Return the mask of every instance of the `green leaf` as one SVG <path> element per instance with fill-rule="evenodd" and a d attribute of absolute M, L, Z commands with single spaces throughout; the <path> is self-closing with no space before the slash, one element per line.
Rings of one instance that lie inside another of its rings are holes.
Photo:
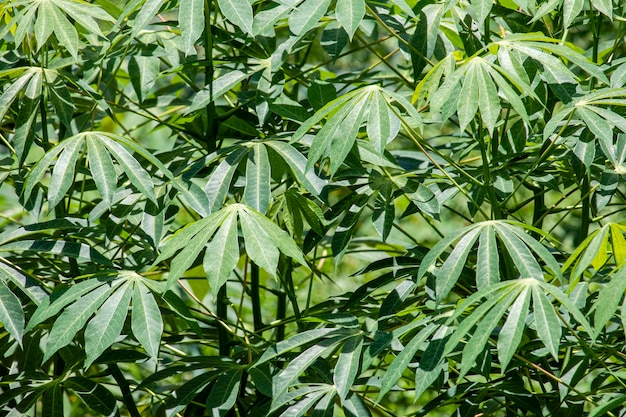
<path fill-rule="evenodd" d="M 204 0 L 181 0 L 180 3 L 178 20 L 180 25 L 181 35 L 185 52 L 188 55 L 195 53 L 195 43 L 201 36 L 204 30 Z"/>
<path fill-rule="evenodd" d="M 187 112 L 187 114 L 205 107 L 210 103 L 229 91 L 238 84 L 250 75 L 238 70 L 228 72 L 212 82 L 211 85 L 206 87 L 195 95 L 191 105 Z M 231 0 L 221 0 L 224 1 L 233 1 Z M 247 2 L 247 0 L 242 0 L 240 1 Z"/>
<path fill-rule="evenodd" d="M 85 325 L 89 319 L 110 295 L 113 291 L 114 287 L 106 283 L 101 285 L 86 295 L 78 299 L 70 306 L 56 319 L 48 337 L 46 344 L 43 362 L 46 362 L 55 353 L 60 349 L 68 345 Z"/>
<path fill-rule="evenodd" d="M 498 250 L 493 227 L 488 226 L 481 232 L 477 254 L 476 279 L 476 283 L 479 290 L 487 287 L 500 281 L 499 263 Z"/>
<path fill-rule="evenodd" d="M 154 189 L 154 185 L 152 181 L 152 177 L 131 154 L 121 145 L 110 138 L 103 135 L 98 135 L 98 137 L 121 166 L 132 184 L 146 197 L 155 204 L 158 205 L 156 195 Z"/>
<path fill-rule="evenodd" d="M 570 27 L 576 18 L 580 16 L 581 11 L 583 10 L 584 4 L 584 0 L 563 0 L 563 28 L 566 29 Z"/>
<path fill-rule="evenodd" d="M 160 65 L 160 58 L 149 56 L 132 56 L 128 63 L 128 69 L 132 85 L 138 98 L 139 102 L 143 102 L 158 77 Z"/>
<path fill-rule="evenodd" d="M 204 188 L 204 190 L 209 200 L 209 213 L 213 213 L 219 210 L 222 206 L 229 191 L 232 179 L 239 163 L 247 153 L 249 149 L 243 148 L 239 148 L 227 156 L 218 166 L 213 172 Z"/>
<path fill-rule="evenodd" d="M 73 376 L 63 382 L 63 387 L 72 389 L 84 402 L 90 409 L 104 416 L 110 416 L 117 412 L 117 408 L 116 399 L 110 391 L 102 385 L 84 377 L 78 376 Z"/>
<path fill-rule="evenodd" d="M 335 265 L 339 265 L 338 264 L 345 253 L 354 233 L 358 220 L 369 199 L 368 195 L 360 194 L 355 196 L 352 203 L 337 227 L 331 241 L 331 247 L 334 259 Z"/>
<path fill-rule="evenodd" d="M 136 37 L 151 21 L 159 11 L 165 0 L 146 0 L 134 20 L 132 27 L 133 27 L 131 35 L 132 37 Z"/>
<path fill-rule="evenodd" d="M 253 10 L 251 4 L 246 0 L 218 0 L 219 7 L 225 17 L 231 22 L 252 36 L 253 36 L 252 23 L 253 25 Z"/>
<path fill-rule="evenodd" d="M 217 416 L 222 417 L 226 415 L 234 405 L 238 397 L 239 392 L 239 388 L 241 381 L 243 372 L 241 368 L 235 368 L 227 371 L 218 377 L 208 397 L 206 404 L 207 408 L 211 410 L 211 415 L 217 417 Z"/>
<path fill-rule="evenodd" d="M 481 30 L 481 32 L 485 21 L 489 15 L 491 11 L 493 4 L 493 0 L 471 0 L 471 6 L 474 13 L 476 23 Z"/>
<path fill-rule="evenodd" d="M 145 349 L 148 354 L 156 360 L 159 352 L 161 336 L 163 332 L 163 321 L 158 306 L 154 297 L 149 289 L 138 281 L 136 280 L 132 300 L 132 306 L 131 327 L 133 334 L 137 340 Z"/>
<path fill-rule="evenodd" d="M 95 316 L 88 323 L 84 331 L 86 360 L 84 366 L 86 368 L 90 366 L 103 352 L 115 342 L 121 333 L 125 322 L 132 293 L 131 284 L 130 281 L 121 287 L 106 300 L 99 309 Z"/>
<path fill-rule="evenodd" d="M 8 111 L 10 107 L 13 102 L 23 90 L 26 85 L 31 79 L 34 75 L 38 73 L 38 70 L 34 69 L 29 69 L 20 77 L 13 82 L 10 87 L 6 88 L 0 96 L 0 121 L 3 121 L 4 117 Z"/>
<path fill-rule="evenodd" d="M 457 110 L 459 121 L 459 125 L 460 131 L 464 131 L 477 113 L 479 106 L 479 100 L 475 99 L 470 100 L 460 99 L 458 101 Z M 463 79 L 463 83 L 460 94 L 460 97 L 479 97 L 480 92 L 477 80 L 477 66 L 470 63 Z"/>
<path fill-rule="evenodd" d="M 507 318 L 499 333 L 497 343 L 498 356 L 502 370 L 504 371 L 514 354 L 522 338 L 529 307 L 530 299 L 530 291 L 525 287 L 512 305 Z"/>
<path fill-rule="evenodd" d="M 49 297 L 42 300 L 36 311 L 32 314 L 25 330 L 29 332 L 37 325 L 43 322 L 49 318 L 55 315 L 67 306 L 96 288 L 114 279 L 116 277 L 109 276 L 89 279 L 81 282 L 70 287 L 64 286 L 57 287 L 53 293 Z"/>
<path fill-rule="evenodd" d="M 382 378 L 380 391 L 378 397 L 379 402 L 395 385 L 407 368 L 409 364 L 414 358 L 417 351 L 424 348 L 426 340 L 439 328 L 434 324 L 429 324 L 411 339 L 409 343 L 403 348 L 395 359 L 390 364 Z"/>
<path fill-rule="evenodd" d="M 54 29 L 54 33 L 58 40 L 60 45 L 66 48 L 71 55 L 78 61 L 78 56 L 79 40 L 77 31 L 60 9 L 57 7 L 52 6 L 45 12 L 50 13 L 50 18 L 53 22 Z M 47 2 L 42 3 L 46 4 Z"/>
<path fill-rule="evenodd" d="M 102 197 L 106 205 L 110 208 L 117 186 L 117 177 L 114 165 L 112 159 L 100 140 L 96 138 L 91 138 L 86 141 L 89 161 L 89 167 L 96 186 Z"/>
<path fill-rule="evenodd" d="M 604 327 L 615 315 L 626 290 L 626 268 L 622 267 L 612 274 L 613 276 L 609 282 L 600 291 L 597 299 L 594 304 L 595 309 L 594 320 L 595 336 L 597 337 L 601 332 Z"/>
<path fill-rule="evenodd" d="M 291 32 L 296 35 L 300 35 L 305 33 L 315 26 L 325 14 L 330 4 L 330 0 L 306 0 L 297 7 L 291 14 L 288 22 Z"/>
<path fill-rule="evenodd" d="M 306 259 L 305 259 L 301 250 L 293 239 L 283 230 L 277 225 L 264 216 L 257 212 L 248 209 L 244 206 L 240 206 L 240 213 L 244 212 L 252 224 L 254 223 L 257 230 L 261 230 L 268 235 L 275 246 L 285 255 L 290 257 L 299 262 L 303 266 L 307 265 Z"/>
<path fill-rule="evenodd" d="M 313 170 L 306 170 L 307 160 L 296 148 L 289 144 L 281 141 L 275 141 L 266 142 L 268 146 L 278 153 L 291 169 L 299 183 L 314 196 L 323 199 L 324 197 L 323 193 L 329 182 L 319 177 Z"/>
<path fill-rule="evenodd" d="M 327 104 L 333 100 L 337 98 L 337 94 L 335 86 L 331 83 L 318 80 L 314 80 L 311 84 L 307 90 L 307 98 L 312 107 L 317 111 Z"/>
<path fill-rule="evenodd" d="M 55 382 L 50 386 L 43 391 L 42 398 L 42 408 L 41 417 L 64 417 L 63 402 L 63 392 L 59 384 Z"/>
<path fill-rule="evenodd" d="M 21 345 L 24 332 L 25 318 L 21 303 L 15 294 L 8 288 L 4 282 L 0 282 L 0 322 L 2 325 L 9 333 Z"/>
<path fill-rule="evenodd" d="M 610 19 L 614 18 L 613 17 L 613 1 L 611 0 L 595 0 L 590 4 L 592 4 L 594 8 L 605 15 Z"/>
<path fill-rule="evenodd" d="M 455 247 L 439 270 L 436 273 L 436 298 L 439 303 L 445 298 L 452 289 L 457 281 L 462 271 L 469 253 L 477 239 L 482 229 L 479 228 L 468 231 L 458 242 Z"/>
<path fill-rule="evenodd" d="M 265 350 L 261 356 L 253 366 L 257 368 L 268 361 L 284 354 L 292 350 L 310 342 L 314 342 L 324 338 L 346 333 L 344 329 L 330 328 L 322 328 L 318 329 L 312 329 L 297 333 L 285 340 L 277 343 Z"/>
<path fill-rule="evenodd" d="M 260 267 L 272 276 L 275 276 L 279 258 L 279 251 L 276 244 L 260 224 L 246 211 L 240 211 L 239 215 L 246 251 L 249 257 Z"/>
<path fill-rule="evenodd" d="M 461 378 L 467 374 L 475 363 L 477 358 L 486 348 L 490 337 L 504 314 L 511 304 L 518 296 L 517 291 L 513 291 L 500 297 L 496 305 L 479 322 L 472 336 L 463 349 L 460 371 L 459 375 Z"/>
<path fill-rule="evenodd" d="M 66 256 L 76 259 L 80 261 L 98 263 L 104 265 L 113 265 L 112 261 L 93 248 L 83 243 L 62 241 L 44 240 L 21 240 L 0 246 L 0 252 L 8 251 L 25 252 L 34 252 L 52 254 Z"/>
<path fill-rule="evenodd" d="M 534 319 L 538 335 L 555 359 L 558 358 L 558 351 L 561 335 L 561 328 L 558 317 L 551 303 L 541 289 L 537 285 L 532 287 Z"/>
<path fill-rule="evenodd" d="M 79 153 L 79 150 L 83 144 L 79 138 L 75 138 L 75 140 L 71 140 L 69 144 L 65 146 L 54 166 L 50 183 L 48 190 L 48 203 L 51 211 L 63 198 L 71 186 L 74 182 L 74 176 L 75 168 Z"/>
<path fill-rule="evenodd" d="M 275 399 L 279 399 L 282 395 L 286 393 L 288 389 L 295 380 L 320 357 L 325 357 L 337 349 L 337 345 L 343 341 L 344 337 L 339 336 L 333 338 L 321 340 L 301 353 L 288 363 L 288 364 L 273 380 L 273 394 Z"/>
<path fill-rule="evenodd" d="M 623 405 L 626 401 L 626 394 L 618 394 L 612 398 L 608 396 L 602 396 L 602 401 L 598 405 L 598 406 L 591 411 L 588 416 L 591 417 L 598 417 L 608 415 L 608 411 L 609 412 Z"/>
<path fill-rule="evenodd" d="M 334 369 L 333 378 L 334 384 L 341 402 L 345 401 L 346 398 L 350 392 L 350 389 L 359 372 L 359 363 L 361 355 L 361 351 L 363 346 L 363 336 L 357 335 L 346 340 L 341 350 Z"/>
<path fill-rule="evenodd" d="M 270 179 L 271 173 L 271 169 L 266 147 L 264 144 L 259 144 L 252 147 L 248 155 L 248 160 L 246 166 L 246 184 L 243 196 L 245 204 L 257 211 L 263 214 L 267 212 L 271 197 L 271 183 Z"/>
<path fill-rule="evenodd" d="M 71 122 L 75 108 L 71 96 L 67 87 L 60 77 L 49 71 L 45 71 L 46 79 L 46 89 L 48 93 L 48 98 L 52 104 L 59 119 L 68 129 L 71 129 Z"/>
<path fill-rule="evenodd" d="M 365 0 L 343 0 L 337 2 L 336 9 L 335 8 L 337 21 L 343 26 L 351 41 L 365 15 Z"/>
<path fill-rule="evenodd" d="M 221 226 L 211 241 L 207 244 L 203 266 L 213 295 L 216 296 L 218 291 L 226 282 L 236 265 L 239 259 L 239 249 L 237 229 L 237 215 L 233 212 L 224 220 Z"/>
<path fill-rule="evenodd" d="M 372 95 L 371 102 L 369 106 L 368 118 L 366 127 L 368 136 L 374 147 L 379 154 L 383 155 L 386 144 L 393 139 L 391 128 L 390 113 L 388 109 L 388 105 L 382 95 L 374 93 Z"/>
<path fill-rule="evenodd" d="M 344 120 L 340 123 L 331 139 L 331 144 L 330 151 L 328 156 L 330 161 L 330 175 L 333 176 L 337 171 L 346 158 L 353 146 L 364 118 L 367 100 L 367 97 L 364 97 L 356 103 Z"/>
<path fill-rule="evenodd" d="M 477 70 L 476 79 L 479 91 L 478 100 L 478 104 L 480 111 L 481 117 L 491 135 L 492 135 L 501 113 L 500 101 L 496 87 L 489 73 L 484 69 L 484 65 L 481 65 Z M 491 0 L 486 1 L 491 4 Z"/>
<path fill-rule="evenodd" d="M 520 274 L 521 278 L 533 278 L 543 280 L 543 273 L 540 266 L 528 248 L 520 238 L 514 234 L 506 227 L 495 223 L 494 227 L 499 237 L 514 263 Z"/>

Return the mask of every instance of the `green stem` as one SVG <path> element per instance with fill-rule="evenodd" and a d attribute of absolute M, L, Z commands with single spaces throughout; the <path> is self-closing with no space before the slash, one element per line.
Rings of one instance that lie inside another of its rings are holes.
<path fill-rule="evenodd" d="M 223 285 L 218 292 L 216 303 L 217 305 L 217 315 L 220 320 L 227 323 L 227 315 L 228 299 L 226 289 L 226 285 Z M 219 347 L 219 354 L 222 356 L 229 356 L 230 352 L 229 341 L 230 343 L 230 337 L 227 331 L 221 326 L 216 327 L 218 331 Z"/>
<path fill-rule="evenodd" d="M 250 288 L 253 318 L 254 332 L 259 333 L 263 330 L 264 326 L 262 319 L 261 305 L 260 298 L 260 273 L 258 265 L 257 265 L 252 262 L 250 264 Z"/>

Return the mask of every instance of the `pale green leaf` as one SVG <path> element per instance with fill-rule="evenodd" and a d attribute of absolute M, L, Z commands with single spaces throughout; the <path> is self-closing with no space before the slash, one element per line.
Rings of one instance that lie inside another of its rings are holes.
<path fill-rule="evenodd" d="M 471 65 L 465 73 L 465 77 L 463 79 L 463 84 L 460 93 L 460 98 L 471 97 L 474 99 L 458 99 L 457 112 L 459 120 L 459 125 L 460 131 L 464 131 L 477 113 L 479 105 L 479 100 L 477 99 L 479 95 L 479 88 L 477 80 L 477 70 L 476 65 Z"/>
<path fill-rule="evenodd" d="M 239 249 L 237 229 L 237 215 L 234 212 L 225 219 L 213 238 L 207 245 L 203 265 L 212 293 L 216 296 L 218 291 L 226 282 L 239 259 Z"/>
<path fill-rule="evenodd" d="M 218 0 L 217 3 L 224 16 L 231 22 L 242 29 L 246 33 L 253 35 L 252 25 L 253 23 L 253 10 L 251 5 L 248 0 Z"/>
<path fill-rule="evenodd" d="M 275 141 L 266 142 L 268 146 L 278 153 L 291 169 L 297 179 L 304 187 L 308 191 L 314 196 L 319 198 L 323 198 L 323 193 L 328 183 L 327 181 L 321 178 L 312 170 L 306 170 L 307 161 L 306 157 L 290 144 L 276 140 Z"/>
<path fill-rule="evenodd" d="M 530 292 L 528 288 L 524 288 L 512 305 L 507 318 L 499 333 L 497 343 L 498 356 L 502 370 L 504 371 L 514 354 L 522 338 L 528 312 L 530 301 Z"/>
<path fill-rule="evenodd" d="M 381 94 L 373 93 L 369 107 L 367 123 L 366 127 L 369 138 L 373 145 L 375 150 L 381 155 L 383 154 L 386 144 L 393 138 L 392 135 L 390 117 L 388 106 L 384 98 Z"/>
<path fill-rule="evenodd" d="M 367 97 L 364 97 L 353 106 L 351 111 L 337 127 L 336 131 L 332 138 L 329 156 L 330 164 L 330 175 L 333 176 L 338 170 L 352 148 L 364 118 L 366 106 Z"/>
<path fill-rule="evenodd" d="M 127 282 L 107 299 L 102 305 L 92 319 L 87 323 L 84 334 L 86 359 L 84 364 L 85 368 L 89 367 L 103 352 L 117 340 L 122 331 L 127 314 L 132 292 L 131 287 L 131 283 Z"/>
<path fill-rule="evenodd" d="M 204 190 L 209 200 L 209 213 L 214 213 L 220 210 L 229 191 L 232 179 L 239 163 L 247 153 L 248 149 L 242 147 L 229 154 L 218 166 L 212 173 L 207 183 L 204 188 Z"/>
<path fill-rule="evenodd" d="M 70 287 L 65 286 L 59 287 L 54 291 L 52 295 L 42 300 L 40 304 L 30 318 L 25 330 L 28 332 L 34 329 L 35 326 L 55 315 L 67 306 L 82 297 L 89 292 L 115 278 L 110 276 L 89 279 L 81 282 Z"/>
<path fill-rule="evenodd" d="M 359 372 L 359 363 L 363 346 L 363 336 L 359 335 L 347 339 L 342 348 L 334 368 L 333 379 L 339 397 L 342 402 L 345 400 L 349 393 L 352 385 Z"/>
<path fill-rule="evenodd" d="M 131 35 L 132 37 L 136 37 L 139 33 L 142 30 L 148 25 L 159 11 L 165 0 L 146 0 L 141 8 L 139 12 L 134 19 L 132 27 L 133 27 Z"/>
<path fill-rule="evenodd" d="M 50 211 L 53 208 L 64 198 L 65 194 L 70 188 L 74 181 L 74 175 L 76 163 L 79 155 L 79 150 L 83 145 L 82 140 L 71 140 L 71 142 L 66 146 L 60 154 L 53 168 L 52 175 L 48 189 L 48 202 Z"/>
<path fill-rule="evenodd" d="M 477 254 L 476 279 L 476 283 L 479 290 L 487 287 L 500 281 L 499 261 L 498 251 L 494 228 L 488 225 L 484 228 L 480 235 L 479 244 Z"/>
<path fill-rule="evenodd" d="M 264 144 L 259 144 L 252 147 L 248 154 L 248 158 L 246 166 L 246 183 L 243 196 L 244 203 L 260 213 L 266 213 L 271 199 L 271 169 L 266 147 Z"/>
<path fill-rule="evenodd" d="M 438 328 L 435 324 L 431 324 L 422 329 L 421 331 L 411 338 L 410 342 L 405 346 L 391 363 L 384 374 L 381 382 L 381 386 L 378 398 L 380 400 L 392 389 L 408 367 L 411 361 L 413 361 L 417 351 L 425 348 L 425 342 Z"/>
<path fill-rule="evenodd" d="M 297 35 L 305 33 L 316 25 L 320 19 L 324 16 L 330 4 L 330 0 L 306 0 L 297 7 L 290 15 L 288 23 L 291 32 Z"/>
<path fill-rule="evenodd" d="M 46 343 L 45 352 L 43 362 L 47 361 L 55 353 L 60 349 L 70 344 L 78 332 L 84 327 L 88 320 L 110 295 L 115 287 L 105 283 L 84 296 L 78 299 L 62 313 L 55 321 Z"/>
<path fill-rule="evenodd" d="M 477 72 L 476 77 L 479 91 L 478 98 L 478 103 L 481 117 L 487 128 L 492 135 L 501 112 L 500 101 L 496 87 L 488 71 L 485 70 L 481 64 L 476 72 Z M 491 4 L 491 0 L 487 1 Z"/>
<path fill-rule="evenodd" d="M 132 184 L 146 197 L 154 203 L 158 204 L 151 176 L 131 154 L 128 150 L 114 140 L 104 135 L 98 135 L 98 137 L 108 149 L 123 169 Z"/>
<path fill-rule="evenodd" d="M 580 16 L 581 11 L 583 10 L 584 4 L 584 0 L 563 0 L 563 29 L 568 29 L 572 24 L 576 18 Z"/>
<path fill-rule="evenodd" d="M 259 213 L 248 209 L 244 207 L 239 213 L 245 212 L 246 215 L 251 225 L 264 232 L 273 241 L 272 245 L 278 248 L 283 254 L 292 258 L 300 263 L 302 265 L 306 267 L 307 263 L 301 250 L 291 236 L 277 225 L 266 217 Z"/>
<path fill-rule="evenodd" d="M 215 80 L 209 85 L 195 95 L 187 113 L 190 113 L 205 107 L 210 103 L 229 91 L 238 84 L 250 75 L 238 70 L 228 72 Z M 248 4 L 247 0 L 238 0 Z M 221 0 L 224 1 L 235 1 L 233 0 Z"/>
<path fill-rule="evenodd" d="M 516 291 L 512 291 L 506 295 L 501 296 L 495 306 L 479 322 L 472 336 L 463 349 L 460 371 L 459 375 L 461 378 L 467 374 L 475 363 L 477 357 L 484 351 L 488 344 L 489 339 L 504 314 L 511 305 L 518 295 Z"/>
<path fill-rule="evenodd" d="M 19 93 L 23 91 L 26 85 L 37 71 L 37 70 L 32 69 L 26 71 L 22 76 L 18 78 L 7 88 L 0 95 L 0 122 L 2 122 L 5 115 L 13 102 L 18 97 Z"/>
<path fill-rule="evenodd" d="M 186 54 L 189 55 L 195 52 L 194 46 L 196 41 L 200 38 L 205 28 L 204 13 L 204 0 L 181 0 L 180 2 L 178 19 L 180 26 L 182 40 L 184 49 Z"/>
<path fill-rule="evenodd" d="M 481 231 L 480 227 L 467 232 L 458 242 L 442 266 L 436 273 L 436 297 L 439 302 L 443 300 L 446 295 L 450 292 L 459 278 L 464 267 L 468 256 Z"/>
<path fill-rule="evenodd" d="M 626 268 L 622 267 L 612 274 L 613 276 L 609 282 L 600 291 L 598 297 L 594 304 L 595 311 L 594 316 L 594 325 L 596 338 L 600 334 L 604 327 L 616 313 L 626 290 Z"/>
<path fill-rule="evenodd" d="M 537 334 L 554 358 L 558 358 L 558 351 L 561 335 L 561 328 L 558 317 L 550 301 L 539 286 L 532 286 L 534 320 L 537 330 Z"/>
<path fill-rule="evenodd" d="M 50 8 L 51 15 L 50 17 L 53 21 L 54 29 L 54 33 L 58 40 L 60 45 L 66 48 L 73 57 L 78 60 L 78 56 L 79 40 L 77 31 L 64 14 L 58 7 L 54 6 Z M 42 2 L 45 4 L 49 2 Z"/>
<path fill-rule="evenodd" d="M 471 0 L 471 6 L 476 20 L 475 20 L 479 28 L 481 28 L 481 33 L 485 21 L 489 15 L 491 11 L 493 4 L 493 0 Z"/>
<path fill-rule="evenodd" d="M 37 50 L 41 49 L 53 32 L 55 27 L 54 20 L 54 10 L 56 7 L 50 2 L 42 2 L 37 9 L 37 19 L 34 26 L 35 38 L 37 42 Z"/>
<path fill-rule="evenodd" d="M 342 26 L 348 34 L 350 39 L 352 39 L 354 35 L 365 15 L 366 8 L 365 7 L 365 0 L 341 0 L 337 2 L 335 11 L 336 11 L 337 20 Z"/>
<path fill-rule="evenodd" d="M 153 295 L 149 289 L 138 281 L 136 280 L 132 300 L 132 305 L 131 328 L 134 336 L 152 358 L 157 359 L 160 346 L 160 342 L 164 323 L 157 303 Z"/>
<path fill-rule="evenodd" d="M 8 288 L 4 282 L 0 281 L 0 323 L 21 346 L 24 332 L 25 318 L 21 303 L 15 294 Z"/>
<path fill-rule="evenodd" d="M 494 226 L 498 236 L 509 254 L 520 274 L 521 278 L 530 278 L 543 279 L 543 272 L 537 261 L 528 248 L 521 239 L 504 226 L 497 224 Z M 513 277 L 505 277 L 508 278 L 515 278 Z"/>
<path fill-rule="evenodd" d="M 87 146 L 89 162 L 89 167 L 94 181 L 98 190 L 107 206 L 111 205 L 117 186 L 117 176 L 113 162 L 108 152 L 101 142 L 96 136 L 87 140 Z"/>
<path fill-rule="evenodd" d="M 247 254 L 256 264 L 272 276 L 275 276 L 279 258 L 279 251 L 276 244 L 263 227 L 246 211 L 239 211 L 240 222 Z"/>
<path fill-rule="evenodd" d="M 607 16 L 610 19 L 614 18 L 613 17 L 613 8 L 614 8 L 612 0 L 593 0 L 591 3 L 595 9 Z"/>

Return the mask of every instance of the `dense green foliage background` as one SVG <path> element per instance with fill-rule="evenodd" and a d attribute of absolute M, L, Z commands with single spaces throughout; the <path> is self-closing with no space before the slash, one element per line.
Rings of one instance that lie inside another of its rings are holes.
<path fill-rule="evenodd" d="M 626 172 L 626 2 L 615 0 L 10 0 L 0 3 L 0 376 L 0 414 L 8 416 L 428 416 L 626 416 L 626 300 L 625 178 Z"/>

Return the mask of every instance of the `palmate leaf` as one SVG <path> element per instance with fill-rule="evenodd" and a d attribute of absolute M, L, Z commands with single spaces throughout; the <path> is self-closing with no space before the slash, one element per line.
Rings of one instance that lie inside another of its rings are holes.
<path fill-rule="evenodd" d="M 129 281 L 116 291 L 104 302 L 95 315 L 89 322 L 85 328 L 84 336 L 85 340 L 85 349 L 86 357 L 84 366 L 87 368 L 109 347 L 114 343 L 121 334 L 128 310 L 132 293 L 132 286 Z"/>
<path fill-rule="evenodd" d="M 326 121 L 316 135 L 311 145 L 308 157 L 307 170 L 311 169 L 320 159 L 329 158 L 331 175 L 335 173 L 343 162 L 354 143 L 363 123 L 371 121 L 372 125 L 367 132 L 372 135 L 374 148 L 378 152 L 384 152 L 384 145 L 393 140 L 399 129 L 397 121 L 401 121 L 404 127 L 422 129 L 422 119 L 411 103 L 401 95 L 377 86 L 369 86 L 348 92 L 327 104 L 301 125 L 292 138 L 292 142 L 301 140 L 307 132 L 322 120 Z M 386 158 L 385 153 L 380 153 L 381 158 Z"/>
<path fill-rule="evenodd" d="M 168 275 L 167 288 L 174 284 L 196 260 L 208 243 L 212 249 L 229 247 L 232 251 L 224 261 L 231 265 L 234 258 L 239 256 L 238 247 L 234 241 L 235 219 L 239 219 L 246 250 L 251 259 L 259 266 L 271 275 L 275 276 L 280 252 L 306 266 L 307 264 L 302 252 L 293 239 L 277 225 L 261 214 L 242 204 L 232 204 L 205 218 L 190 224 L 179 230 L 171 237 L 164 241 L 162 252 L 153 265 L 174 256 Z M 213 264 L 209 266 L 210 276 L 210 284 L 216 285 L 225 280 L 230 273 L 224 265 Z M 209 264 L 214 262 L 215 253 L 206 251 L 205 256 L 205 265 Z M 233 228 L 227 232 L 215 233 L 224 223 L 228 229 Z M 216 243 L 209 243 L 213 239 L 217 239 Z M 237 252 L 233 251 L 237 246 Z"/>
<path fill-rule="evenodd" d="M 302 3 L 290 14 L 288 23 L 290 29 L 293 34 L 298 35 L 304 34 L 314 27 L 325 14 L 330 4 L 331 0 L 307 0 Z"/>
<path fill-rule="evenodd" d="M 57 159 L 53 169 L 51 181 L 48 191 L 50 210 L 60 202 L 72 185 L 76 163 L 81 149 L 86 143 L 95 142 L 87 145 L 91 161 L 90 168 L 96 186 L 102 194 L 104 199 L 111 199 L 116 182 L 115 171 L 111 172 L 111 156 L 115 159 L 127 176 L 130 182 L 145 196 L 156 205 L 157 201 L 151 176 L 132 155 L 131 151 L 138 151 L 143 156 L 149 153 L 138 145 L 131 145 L 123 137 L 103 132 L 84 132 L 73 136 L 61 142 L 47 152 L 33 167 L 26 180 L 22 197 L 24 201 L 28 200 L 36 184 L 42 181 L 50 165 Z M 173 179 L 173 175 L 156 159 L 159 168 Z M 152 157 L 148 160 L 154 164 L 156 158 Z M 180 189 L 186 190 L 178 184 L 174 184 Z"/>
<path fill-rule="evenodd" d="M 110 295 L 113 292 L 115 283 L 119 285 L 119 282 L 113 282 L 112 285 L 104 283 L 85 295 L 78 299 L 73 301 L 69 307 L 56 319 L 48 337 L 44 353 L 44 362 L 51 358 L 54 353 L 71 343 L 76 335 L 85 325 L 89 319 Z"/>
<path fill-rule="evenodd" d="M 21 345 L 24 332 L 25 322 L 25 317 L 22 305 L 19 299 L 6 285 L 5 281 L 0 281 L 0 322 L 13 338 Z"/>
<path fill-rule="evenodd" d="M 334 384 L 336 388 L 339 399 L 343 403 L 350 392 L 351 387 L 359 373 L 359 368 L 361 353 L 363 346 L 363 335 L 357 335 L 346 340 L 341 350 L 334 369 L 333 378 Z"/>
<path fill-rule="evenodd" d="M 365 5 L 365 0 L 344 0 L 337 2 L 336 8 L 336 18 L 348 34 L 349 38 L 352 39 L 362 20 L 365 15 L 366 8 Z"/>
<path fill-rule="evenodd" d="M 206 246 L 206 253 L 203 264 L 204 268 L 212 293 L 216 296 L 219 290 L 226 282 L 236 265 L 239 259 L 239 248 L 236 215 L 232 214 L 225 219 L 211 241 Z"/>
<path fill-rule="evenodd" d="M 264 144 L 256 144 L 251 147 L 246 166 L 246 183 L 243 196 L 245 204 L 257 211 L 262 213 L 266 213 L 270 202 L 271 194 L 271 184 L 270 179 L 271 171 L 270 162 L 268 156 L 267 150 Z"/>
<path fill-rule="evenodd" d="M 158 305 L 150 289 L 139 280 L 135 280 L 132 304 L 131 327 L 133 334 L 139 343 L 142 344 L 146 351 L 152 358 L 157 359 L 164 325 Z"/>
<path fill-rule="evenodd" d="M 434 246 L 425 257 L 418 272 L 418 280 L 430 273 L 434 275 L 436 287 L 436 298 L 439 302 L 449 293 L 459 278 L 464 267 L 467 267 L 467 259 L 477 239 L 479 243 L 478 253 L 484 256 L 477 261 L 476 272 L 476 283 L 483 288 L 487 283 L 494 283 L 502 280 L 495 255 L 489 255 L 484 252 L 488 249 L 495 254 L 498 247 L 507 253 L 522 278 L 535 278 L 543 281 L 544 270 L 533 254 L 545 263 L 547 269 L 557 278 L 563 278 L 558 264 L 550 252 L 540 243 L 517 227 L 527 227 L 520 223 L 505 221 L 487 221 L 469 226 L 454 234 L 443 239 Z M 436 267 L 437 260 L 454 243 L 454 248 L 440 267 Z M 495 245 L 494 235 L 499 240 L 500 246 Z M 478 275 L 479 272 L 487 275 Z M 516 277 L 503 277 L 509 279 Z"/>
<path fill-rule="evenodd" d="M 624 236 L 626 232 L 626 226 L 615 223 L 607 223 L 605 226 L 592 232 L 574 251 L 563 265 L 562 269 L 565 271 L 572 269 L 570 273 L 570 280 L 572 288 L 578 282 L 582 274 L 590 267 L 597 271 L 606 265 L 612 258 L 612 264 L 620 267 L 626 263 L 626 246 Z M 609 257 L 609 253 L 613 253 L 613 257 Z"/>

